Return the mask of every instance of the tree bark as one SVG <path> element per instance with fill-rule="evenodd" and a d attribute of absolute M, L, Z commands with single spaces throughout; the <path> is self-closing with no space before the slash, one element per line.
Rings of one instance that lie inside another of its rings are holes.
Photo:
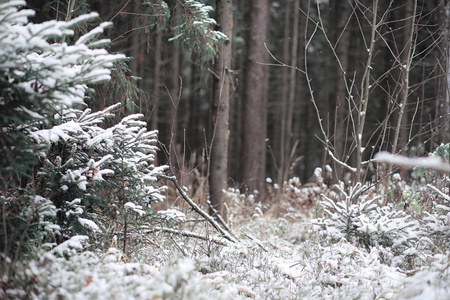
<path fill-rule="evenodd" d="M 448 121 L 450 114 L 450 3 L 448 0 L 445 6 L 445 14 L 446 18 L 444 31 L 446 34 L 446 38 L 444 42 L 446 51 L 445 57 L 446 79 L 446 84 L 444 84 L 445 88 L 445 97 L 444 112 L 446 117 L 445 120 L 445 126 L 444 130 L 445 134 L 443 138 L 443 142 L 448 142 L 450 137 L 450 126 Z"/>
<path fill-rule="evenodd" d="M 340 64 L 334 63 L 335 74 L 333 76 L 335 80 L 334 89 L 330 102 L 333 107 L 330 107 L 330 112 L 334 112 L 334 116 L 330 116 L 334 119 L 334 123 L 332 126 L 334 133 L 334 140 L 333 144 L 335 154 L 341 161 L 346 162 L 346 156 L 349 150 L 346 147 L 346 143 L 349 133 L 347 130 L 347 124 L 346 119 L 350 113 L 346 98 L 347 94 L 344 80 L 348 80 L 345 74 L 349 74 L 348 65 L 348 52 L 350 48 L 350 29 L 347 28 L 348 20 L 351 14 L 351 7 L 349 3 L 343 1 L 339 1 L 335 4 L 337 15 L 334 25 L 332 29 L 334 32 L 334 39 L 336 55 L 339 56 Z M 333 168 L 337 172 L 338 178 L 342 177 L 344 168 L 335 162 Z M 332 21 L 334 19 L 330 16 Z"/>
<path fill-rule="evenodd" d="M 180 46 L 175 42 L 170 42 L 169 46 L 170 56 L 168 64 L 168 74 L 166 90 L 167 94 L 167 118 L 166 116 L 167 127 L 166 136 L 164 141 L 167 148 L 167 154 L 169 155 L 167 163 L 172 167 L 172 172 L 179 169 L 176 149 L 177 141 L 177 128 L 178 120 L 177 118 L 178 106 L 180 98 Z M 180 10 L 176 1 L 175 0 L 172 15 L 172 21 L 173 27 L 180 14 Z"/>
<path fill-rule="evenodd" d="M 275 141 L 276 149 L 275 154 L 278 159 L 278 167 L 277 182 L 281 187 L 285 179 L 284 175 L 286 167 L 286 160 L 285 156 L 286 150 L 286 120 L 288 105 L 288 92 L 289 86 L 288 82 L 289 78 L 289 70 L 286 66 L 282 71 L 281 77 L 281 81 L 278 86 L 280 90 L 279 109 L 279 114 L 280 118 L 277 122 L 277 126 L 275 128 Z M 290 22 L 291 6 L 288 1 L 285 6 L 285 18 L 283 38 L 283 62 L 287 62 L 289 59 L 289 46 Z"/>
<path fill-rule="evenodd" d="M 450 124 L 449 120 L 450 110 L 449 96 L 450 74 L 450 65 L 449 61 L 450 53 L 450 8 L 450 2 L 443 3 L 440 1 L 436 1 L 435 19 L 442 33 L 442 37 L 439 42 L 439 45 L 434 52 L 435 56 L 435 71 L 437 78 L 435 81 L 435 87 L 436 109 L 437 115 L 435 118 L 435 127 L 439 129 L 439 138 L 437 142 L 439 144 L 448 142 L 450 135 Z"/>
<path fill-rule="evenodd" d="M 266 61 L 266 51 L 264 45 L 266 41 L 268 17 L 268 0 L 251 0 L 250 21 L 250 28 L 248 32 L 244 85 L 242 105 L 241 150 L 240 160 L 242 189 L 252 193 L 256 190 L 263 194 L 265 168 L 265 132 L 264 123 L 265 89 L 266 77 L 265 66 L 258 64 Z"/>
<path fill-rule="evenodd" d="M 400 59 L 403 63 L 403 65 L 399 66 L 401 76 L 399 80 L 401 86 L 400 97 L 399 112 L 396 130 L 399 131 L 394 134 L 393 149 L 393 154 L 398 150 L 407 150 L 404 149 L 408 142 L 408 132 L 409 128 L 408 111 L 406 108 L 407 104 L 407 100 L 410 92 L 410 73 L 412 56 L 414 52 L 413 46 L 415 14 L 416 10 L 414 1 L 408 1 L 404 8 L 405 18 L 407 20 L 405 28 L 402 32 L 403 36 L 402 47 L 403 45 L 402 51 L 400 54 Z"/>
<path fill-rule="evenodd" d="M 180 54 L 180 47 L 176 44 L 172 44 L 172 57 L 169 64 L 170 72 L 170 76 L 168 81 L 169 105 L 169 115 L 168 120 L 170 123 L 170 129 L 168 139 L 169 143 L 169 151 L 170 155 L 169 162 L 173 168 L 179 168 L 176 148 L 177 142 L 177 123 L 178 125 L 177 114 L 180 95 L 180 74 L 179 70 Z"/>
<path fill-rule="evenodd" d="M 153 93 L 152 97 L 153 99 L 153 103 L 152 110 L 150 115 L 151 119 L 151 123 L 150 127 L 153 131 L 158 128 L 158 123 L 159 103 L 161 92 L 160 94 L 161 82 L 161 76 L 162 58 L 161 54 L 162 40 L 162 32 L 157 30 L 155 38 L 155 52 L 154 61 L 153 74 L 154 78 L 153 85 Z"/>
<path fill-rule="evenodd" d="M 286 123 L 286 129 L 284 151 L 284 156 L 285 162 L 283 168 L 284 168 L 283 181 L 287 180 L 288 174 L 289 169 L 292 162 L 289 157 L 294 143 L 293 138 L 293 126 L 294 106 L 294 102 L 296 94 L 296 88 L 297 84 L 296 80 L 297 70 L 296 70 L 298 58 L 298 50 L 299 28 L 300 0 L 295 0 L 294 9 L 293 31 L 292 36 L 291 57 L 291 61 L 290 63 L 291 67 L 289 77 L 289 88 L 287 108 Z"/>
<path fill-rule="evenodd" d="M 219 47 L 218 53 L 215 60 L 214 70 L 213 91 L 211 118 L 212 129 L 209 179 L 209 188 L 211 205 L 213 209 L 210 210 L 210 214 L 215 215 L 216 210 L 226 222 L 226 214 L 223 203 L 222 190 L 226 185 L 227 174 L 229 130 L 229 118 L 230 96 L 231 82 L 230 78 L 231 64 L 231 44 L 233 20 L 232 7 L 232 0 L 216 0 L 216 19 L 218 23 L 218 30 L 224 33 L 228 38 Z"/>
<path fill-rule="evenodd" d="M 129 65 L 131 73 L 135 76 L 140 76 L 140 70 L 139 66 L 142 64 L 143 58 L 141 53 L 140 46 L 139 30 L 136 29 L 139 27 L 139 19 L 135 17 L 131 19 L 131 31 L 130 35 L 131 35 L 130 41 L 131 43 L 130 48 L 130 52 L 133 59 L 131 60 Z M 131 8 L 131 12 L 135 14 L 139 13 L 139 3 L 133 3 Z M 135 113 L 141 113 L 141 103 L 138 102 L 138 99 L 134 99 L 136 100 L 135 106 L 136 105 L 133 109 Z M 133 82 L 138 86 L 140 82 Z"/>
<path fill-rule="evenodd" d="M 360 96 L 361 94 L 361 100 L 358 106 L 356 120 L 357 120 L 356 137 L 355 135 L 356 143 L 356 182 L 362 182 L 362 161 L 364 149 L 363 146 L 363 137 L 369 100 L 371 85 L 371 73 L 374 56 L 375 43 L 376 43 L 377 28 L 379 1 L 376 0 L 373 2 L 372 11 L 371 36 L 369 44 L 368 55 L 362 78 Z"/>

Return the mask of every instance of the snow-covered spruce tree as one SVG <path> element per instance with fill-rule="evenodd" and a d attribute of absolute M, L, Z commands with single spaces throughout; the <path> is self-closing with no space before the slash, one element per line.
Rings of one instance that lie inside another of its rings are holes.
<path fill-rule="evenodd" d="M 139 224 L 150 224 L 154 216 L 150 206 L 151 202 L 162 200 L 161 191 L 165 188 L 154 184 L 167 166 L 155 167 L 153 163 L 157 148 L 157 131 L 146 131 L 146 123 L 139 120 L 142 115 L 132 115 L 124 118 L 118 124 L 105 129 L 98 126 L 107 117 L 112 116 L 111 111 L 119 105 L 115 105 L 93 114 L 88 108 L 83 112 L 70 109 L 62 114 L 63 123 L 47 130 L 42 130 L 32 133 L 33 138 L 48 145 L 49 150 L 38 176 L 39 181 L 43 183 L 42 190 L 49 191 L 48 196 L 59 209 L 58 222 L 62 227 L 64 240 L 76 234 L 87 234 L 102 231 L 110 234 L 102 234 L 98 237 L 107 238 L 108 244 L 116 233 L 123 238 L 123 247 L 125 251 L 127 231 L 133 233 Z"/>
<path fill-rule="evenodd" d="M 343 238 L 352 243 L 369 248 L 381 246 L 389 250 L 389 252 L 398 255 L 407 249 L 413 247 L 419 239 L 418 233 L 419 229 L 419 225 L 417 221 L 402 210 L 397 210 L 393 205 L 383 206 L 379 207 L 378 203 L 381 196 L 369 192 L 365 194 L 364 191 L 369 189 L 367 187 L 358 183 L 350 189 L 348 194 L 336 185 L 336 187 L 341 193 L 344 199 L 336 201 L 322 194 L 323 199 L 320 203 L 323 207 L 327 217 L 311 220 L 315 227 L 323 236 L 328 238 L 335 243 Z"/>
<path fill-rule="evenodd" d="M 32 255 L 42 243 L 66 240 L 73 235 L 91 233 L 107 228 L 123 228 L 133 214 L 147 215 L 149 211 L 146 207 L 151 200 L 161 200 L 160 189 L 153 185 L 163 168 L 156 168 L 151 164 L 156 150 L 156 132 L 146 132 L 144 123 L 138 120 L 139 116 L 135 115 L 126 118 L 112 128 L 104 129 L 99 126 L 106 117 L 111 116 L 112 107 L 96 113 L 84 108 L 86 95 L 89 91 L 88 85 L 102 82 L 110 79 L 110 70 L 114 62 L 124 59 L 124 55 L 112 55 L 100 47 L 109 41 L 95 39 L 109 23 L 104 23 L 80 37 L 70 44 L 63 42 L 67 36 L 72 36 L 76 27 L 97 17 L 96 13 L 80 16 L 68 22 L 50 21 L 39 24 L 30 23 L 28 19 L 35 12 L 19 8 L 25 5 L 25 1 L 10 1 L 0 5 L 0 146 L 2 153 L 0 160 L 1 189 L 0 194 L 0 260 L 3 279 L 7 278 L 12 266 L 16 260 Z"/>

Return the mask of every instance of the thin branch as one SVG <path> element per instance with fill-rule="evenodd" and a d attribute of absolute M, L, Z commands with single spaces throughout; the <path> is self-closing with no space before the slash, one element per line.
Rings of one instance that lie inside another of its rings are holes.
<path fill-rule="evenodd" d="M 222 240 L 219 239 L 201 235 L 191 231 L 183 230 L 177 230 L 172 228 L 164 227 L 155 227 L 145 232 L 146 233 L 162 232 L 180 235 L 182 236 L 200 239 L 206 241 L 211 241 L 215 243 L 220 245 L 227 246 L 227 243 Z"/>
<path fill-rule="evenodd" d="M 336 157 L 335 157 L 333 153 L 328 148 L 328 153 L 333 160 L 337 163 L 353 173 L 356 173 L 357 171 L 357 169 L 353 167 L 350 166 L 344 162 L 343 162 Z"/>
<path fill-rule="evenodd" d="M 192 208 L 192 209 L 198 213 L 203 217 L 221 234 L 227 239 L 232 242 L 235 243 L 238 241 L 235 239 L 225 230 L 207 213 L 202 209 L 191 199 L 190 198 L 184 190 L 179 184 L 177 179 L 173 176 L 161 175 L 162 178 L 172 181 L 182 197 Z"/>
<path fill-rule="evenodd" d="M 273 60 L 275 60 L 278 64 L 269 63 L 255 62 L 258 64 L 266 66 L 281 67 L 285 67 L 297 70 L 303 74 L 306 72 L 300 69 L 296 66 L 292 66 L 285 63 L 280 60 L 274 56 L 274 55 L 268 48 L 266 43 L 264 41 L 264 46 L 269 55 L 271 56 Z"/>
<path fill-rule="evenodd" d="M 442 192 L 438 189 L 432 185 L 431 184 L 427 184 L 427 187 L 433 190 L 434 191 L 445 200 L 448 202 L 450 202 L 450 196 L 447 195 Z"/>
<path fill-rule="evenodd" d="M 259 240 L 250 235 L 243 231 L 241 231 L 245 236 L 254 242 L 260 247 L 265 251 L 263 252 L 268 252 L 268 251 L 262 244 Z"/>

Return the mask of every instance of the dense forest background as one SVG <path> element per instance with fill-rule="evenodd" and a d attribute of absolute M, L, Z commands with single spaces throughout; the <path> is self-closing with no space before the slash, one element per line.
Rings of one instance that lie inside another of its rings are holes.
<path fill-rule="evenodd" d="M 446 0 L 358 1 L 181 0 L 123 1 L 83 0 L 13 0 L 0 3 L 0 299 L 126 299 L 346 299 L 353 297 L 364 299 L 450 299 L 450 143 L 449 50 L 450 2 Z"/>
<path fill-rule="evenodd" d="M 363 163 L 381 150 L 400 152 L 407 155 L 422 156 L 448 140 L 448 26 L 448 3 L 444 1 L 298 1 L 233 1 L 233 15 L 231 88 L 229 98 L 229 135 L 227 184 L 234 187 L 264 190 L 266 176 L 279 184 L 293 176 L 298 176 L 303 183 L 307 182 L 317 167 L 331 166 L 333 178 L 353 180 L 359 178 L 349 166 L 357 167 L 360 155 L 365 179 L 372 179 L 375 166 Z M 101 19 L 116 24 L 105 33 L 112 40 L 111 51 L 124 53 L 133 58 L 129 63 L 129 69 L 118 69 L 119 75 L 129 79 L 131 84 L 99 89 L 93 107 L 102 109 L 120 97 L 126 105 L 123 114 L 139 112 L 144 114 L 150 128 L 158 130 L 163 151 L 159 155 L 160 164 L 170 162 L 178 177 L 196 172 L 207 177 L 211 140 L 211 110 L 215 54 L 201 49 L 202 34 L 194 33 L 195 39 L 176 41 L 178 21 L 193 22 L 193 17 L 183 1 L 167 1 L 167 11 L 162 10 L 156 1 L 73 1 L 72 17 L 91 10 L 99 12 Z M 37 11 L 36 20 L 67 19 L 65 3 L 49 1 L 28 1 L 28 5 Z M 213 0 L 204 3 L 215 7 Z M 357 137 L 360 133 L 362 137 L 359 144 Z M 168 18 L 164 26 L 161 21 Z M 366 101 L 367 107 L 360 107 Z"/>

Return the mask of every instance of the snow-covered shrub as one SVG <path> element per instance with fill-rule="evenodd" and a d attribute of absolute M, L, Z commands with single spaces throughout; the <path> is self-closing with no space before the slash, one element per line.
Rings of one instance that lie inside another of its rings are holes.
<path fill-rule="evenodd" d="M 114 105 L 101 111 L 92 113 L 89 108 L 84 111 L 69 109 L 58 116 L 62 123 L 51 128 L 34 132 L 31 137 L 47 146 L 48 151 L 40 153 L 44 163 L 38 175 L 43 191 L 50 191 L 50 198 L 60 210 L 59 221 L 63 227 L 66 237 L 76 234 L 88 234 L 111 228 L 109 237 L 102 236 L 108 240 L 117 234 L 126 239 L 126 230 L 131 232 L 134 225 L 151 223 L 151 219 L 157 216 L 152 212 L 150 204 L 163 200 L 163 186 L 157 186 L 156 182 L 167 167 L 157 167 L 153 165 L 157 148 L 157 131 L 146 131 L 146 123 L 140 120 L 141 115 L 131 115 L 122 119 L 119 123 L 108 128 L 103 128 L 99 126 L 117 105 Z"/>
<path fill-rule="evenodd" d="M 360 248 L 353 244 L 342 239 L 338 242 L 328 246 L 314 242 L 306 242 L 298 248 L 297 256 L 293 257 L 297 262 L 288 269 L 294 278 L 298 278 L 297 283 L 296 295 L 297 299 L 363 299 L 390 298 L 401 283 L 405 275 L 398 272 L 396 268 L 382 263 L 381 254 L 377 248 L 373 248 L 369 251 L 363 248 Z"/>
<path fill-rule="evenodd" d="M 149 222 L 154 215 L 150 208 L 151 201 L 161 201 L 163 188 L 155 183 L 165 168 L 153 166 L 157 140 L 157 131 L 146 131 L 146 123 L 140 120 L 141 115 L 132 115 L 124 118 L 117 124 L 105 129 L 104 121 L 117 106 L 112 106 L 102 111 L 94 112 L 86 108 L 85 100 L 91 93 L 89 86 L 109 80 L 113 63 L 125 59 L 123 54 L 112 55 L 100 47 L 109 41 L 95 39 L 111 23 L 102 23 L 94 29 L 67 43 L 67 37 L 74 36 L 74 28 L 99 16 L 95 13 L 80 16 L 70 21 L 50 21 L 39 24 L 30 23 L 27 17 L 34 16 L 33 10 L 19 9 L 27 4 L 23 1 L 10 1 L 0 4 L 0 146 L 3 154 L 0 159 L 1 198 L 2 212 L 0 237 L 3 254 L 2 260 L 15 261 L 23 253 L 33 254 L 28 250 L 45 242 L 62 242 L 77 234 L 97 235 L 97 242 L 109 242 L 115 234 L 124 242 L 136 224 Z M 44 234 L 50 230 L 53 234 Z"/>
<path fill-rule="evenodd" d="M 430 257 L 431 262 L 427 267 L 412 274 L 408 277 L 404 279 L 396 294 L 393 299 L 450 299 L 450 290 L 448 284 L 450 280 L 450 271 L 448 259 L 450 253 L 447 251 L 441 254 L 436 254 Z"/>
<path fill-rule="evenodd" d="M 34 11 L 20 8 L 26 5 L 25 1 L 4 1 L 0 6 L 0 143 L 2 155 L 0 159 L 0 177 L 2 184 L 1 188 L 3 196 L 1 225 L 0 238 L 9 247 L 2 247 L 5 256 L 18 255 L 24 251 L 12 251 L 19 245 L 26 248 L 27 244 L 38 245 L 44 240 L 29 239 L 38 236 L 36 232 L 48 226 L 47 222 L 52 221 L 49 215 L 39 208 L 45 202 L 46 211 L 55 213 L 54 203 L 43 201 L 50 198 L 51 191 L 40 190 L 41 183 L 34 177 L 38 172 L 39 160 L 47 150 L 44 144 L 34 139 L 33 135 L 42 130 L 49 129 L 61 122 L 57 114 L 75 105 L 84 105 L 84 99 L 88 91 L 87 84 L 93 84 L 108 80 L 113 62 L 123 59 L 124 55 L 111 55 L 104 49 L 95 48 L 106 41 L 95 41 L 95 37 L 109 24 L 103 23 L 80 37 L 70 45 L 62 41 L 64 37 L 73 35 L 76 27 L 98 16 L 94 13 L 78 17 L 69 22 L 51 21 L 38 24 L 30 23 L 27 18 L 34 15 Z M 15 231 L 19 232 L 20 239 L 13 240 L 16 236 Z M 52 239 L 52 235 L 40 235 Z M 49 134 L 48 139 L 55 138 Z"/>
<path fill-rule="evenodd" d="M 363 214 L 359 218 L 358 230 L 360 239 L 365 245 L 376 246 L 381 246 L 388 248 L 396 254 L 400 254 L 407 249 L 414 246 L 420 239 L 422 232 L 419 227 L 419 223 L 409 215 L 403 211 L 397 210 L 390 205 L 387 206 L 379 207 L 367 214 Z"/>
<path fill-rule="evenodd" d="M 336 241 L 344 238 L 349 241 L 357 243 L 366 247 L 379 246 L 385 247 L 398 254 L 412 246 L 420 239 L 419 223 L 403 211 L 395 209 L 392 205 L 380 207 L 377 202 L 381 197 L 376 195 L 369 198 L 369 195 L 360 195 L 361 191 L 367 189 L 363 186 L 358 185 L 350 189 L 348 194 L 343 191 L 341 191 L 345 199 L 337 202 L 323 195 L 324 200 L 321 202 L 328 217 L 319 219 L 312 220 L 312 222 L 320 232 Z M 355 204 L 351 203 L 353 198 L 357 199 Z"/>
<path fill-rule="evenodd" d="M 413 173 L 415 192 L 419 197 L 415 202 L 417 209 L 415 210 L 420 210 L 422 216 L 423 226 L 430 241 L 434 245 L 439 249 L 443 250 L 448 249 L 448 245 L 450 241 L 450 180 L 448 173 L 436 172 L 431 165 L 430 169 L 415 167 Z M 441 159 L 440 165 L 444 167 L 450 163 L 450 144 L 442 144 L 432 153 L 428 156 Z"/>
<path fill-rule="evenodd" d="M 0 204 L 2 215 L 0 222 L 2 230 L 0 232 L 0 249 L 5 252 L 0 253 L 0 262 L 6 261 L 13 262 L 14 259 L 23 258 L 31 258 L 44 240 L 52 240 L 54 236 L 60 234 L 60 226 L 55 224 L 57 210 L 53 203 L 48 199 L 37 195 L 21 195 L 17 193 L 5 197 L 0 195 Z M 6 273 L 8 270 L 3 269 Z"/>
<path fill-rule="evenodd" d="M 360 217 L 367 214 L 376 209 L 377 206 L 376 201 L 379 199 L 376 197 L 368 199 L 368 196 L 359 197 L 360 193 L 367 187 L 357 184 L 356 186 L 350 187 L 349 193 L 348 193 L 336 186 L 345 198 L 341 201 L 335 201 L 324 195 L 321 204 L 329 218 L 326 218 L 313 220 L 313 222 L 321 227 L 327 235 L 336 240 L 343 238 L 347 239 L 349 241 L 354 241 L 358 236 L 360 231 L 357 229 L 361 226 Z M 355 201 L 358 203 L 353 203 Z"/>
<path fill-rule="evenodd" d="M 250 239 L 241 238 L 241 243 L 224 248 L 220 248 L 207 258 L 197 259 L 198 267 L 209 278 L 213 279 L 219 289 L 233 286 L 238 288 L 242 295 L 246 295 L 255 299 L 346 299 L 350 298 L 367 299 L 373 299 L 379 297 L 392 297 L 396 290 L 403 282 L 405 275 L 398 271 L 397 267 L 388 265 L 383 261 L 384 253 L 375 247 L 369 250 L 360 247 L 343 239 L 328 245 L 323 240 L 316 236 L 305 221 L 300 219 L 288 221 L 282 218 L 269 218 L 260 216 L 251 218 L 241 228 Z M 308 239 L 299 239 L 294 236 L 308 236 Z"/>
<path fill-rule="evenodd" d="M 0 289 L 0 296 L 13 299 L 153 299 L 240 299 L 236 289 L 225 288 L 221 290 L 216 289 L 213 284 L 213 280 L 202 275 L 194 270 L 195 264 L 190 258 L 173 258 L 165 262 L 156 261 L 151 264 L 141 264 L 133 262 L 126 262 L 121 251 L 115 248 L 110 248 L 107 252 L 100 254 L 88 251 L 81 251 L 88 237 L 75 236 L 51 251 L 44 253 L 40 253 L 39 257 L 29 262 L 18 269 L 17 282 L 16 286 L 6 286 L 3 295 Z"/>

